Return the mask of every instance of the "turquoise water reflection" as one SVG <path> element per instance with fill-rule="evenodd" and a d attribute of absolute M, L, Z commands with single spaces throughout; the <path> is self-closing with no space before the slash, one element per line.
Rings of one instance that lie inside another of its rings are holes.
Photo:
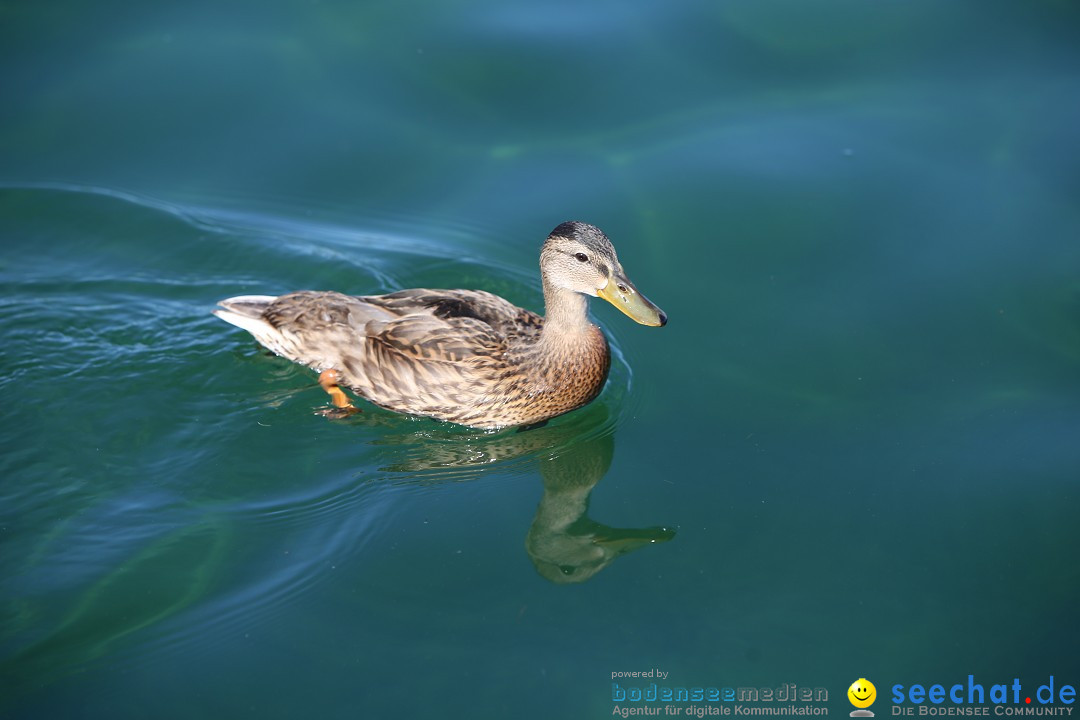
<path fill-rule="evenodd" d="M 0 438 L 0 713 L 14 717 L 610 717 L 610 673 L 659 666 L 682 684 L 829 687 L 831 715 L 850 711 L 842 692 L 859 676 L 879 686 L 980 677 L 1077 683 L 1077 480 L 1080 476 L 1080 212 L 1077 9 L 1073 3 L 781 1 L 710 4 L 346 3 L 135 4 L 24 3 L 6 9 L 0 28 L 0 239 Z M 608 306 L 593 309 L 619 351 L 608 387 L 596 403 L 535 432 L 484 435 L 378 412 L 335 424 L 311 413 L 326 401 L 310 373 L 266 354 L 208 314 L 220 297 L 314 287 L 364 294 L 415 286 L 480 287 L 537 310 L 536 251 L 546 231 L 570 217 L 603 226 L 633 277 L 672 317 L 662 334 L 640 332 Z"/>

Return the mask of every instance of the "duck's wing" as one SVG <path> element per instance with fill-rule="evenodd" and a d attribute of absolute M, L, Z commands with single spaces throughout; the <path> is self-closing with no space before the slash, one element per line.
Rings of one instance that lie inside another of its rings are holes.
<path fill-rule="evenodd" d="M 377 346 L 399 357 L 379 359 L 395 359 L 410 362 L 461 362 L 476 358 L 495 358 L 505 351 L 506 339 L 489 324 L 477 318 L 456 316 L 445 318 L 424 314 L 411 314 L 384 323 L 370 322 L 367 326 L 367 338 Z"/>
<path fill-rule="evenodd" d="M 510 325 L 511 310 L 525 313 L 499 298 L 491 306 L 497 313 L 469 302 L 472 298 L 458 294 L 470 291 L 439 291 L 418 290 L 366 299 L 399 315 L 391 321 L 370 321 L 365 325 L 364 342 L 341 348 L 340 368 L 346 384 L 372 402 L 390 409 L 475 424 L 476 418 L 499 395 L 508 373 L 507 357 L 513 339 L 501 330 Z"/>
<path fill-rule="evenodd" d="M 427 315 L 450 322 L 460 318 L 471 318 L 486 324 L 497 334 L 507 338 L 516 338 L 539 333 L 542 328 L 543 320 L 539 315 L 518 307 L 501 297 L 484 291 L 457 290 L 410 289 L 385 295 L 365 297 L 364 301 L 401 317 Z"/>
<path fill-rule="evenodd" d="M 447 385 L 493 381 L 493 375 L 504 365 L 510 344 L 520 341 L 523 327 L 531 327 L 529 316 L 536 319 L 538 328 L 543 322 L 534 315 L 495 295 L 481 291 L 413 289 L 380 296 L 364 297 L 363 301 L 395 316 L 389 321 L 371 320 L 364 325 L 365 342 L 362 347 L 355 347 L 342 358 L 342 366 L 358 389 L 369 392 L 363 380 L 377 377 L 422 391 L 425 386 Z"/>

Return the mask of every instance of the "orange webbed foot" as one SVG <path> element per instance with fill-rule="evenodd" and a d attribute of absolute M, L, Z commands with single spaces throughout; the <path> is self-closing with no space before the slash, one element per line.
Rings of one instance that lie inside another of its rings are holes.
<path fill-rule="evenodd" d="M 354 406 L 340 386 L 340 374 L 335 369 L 329 369 L 320 373 L 318 380 L 321 387 L 330 395 L 333 408 L 326 408 L 315 413 L 333 419 L 347 417 L 362 411 Z"/>

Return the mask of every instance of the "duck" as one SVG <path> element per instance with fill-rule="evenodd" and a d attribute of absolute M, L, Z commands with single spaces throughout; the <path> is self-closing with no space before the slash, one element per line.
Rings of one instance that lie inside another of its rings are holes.
<path fill-rule="evenodd" d="M 598 227 L 574 220 L 556 226 L 542 245 L 539 262 L 544 302 L 543 316 L 482 290 L 416 288 L 380 295 L 354 296 L 332 291 L 298 291 L 279 296 L 245 295 L 223 299 L 214 315 L 248 332 L 269 351 L 314 370 L 332 405 L 325 414 L 343 416 L 359 412 L 342 387 L 373 404 L 390 411 L 432 418 L 482 430 L 534 427 L 588 404 L 600 394 L 610 369 L 610 348 L 602 331 L 589 318 L 588 297 L 603 298 L 639 324 L 656 327 L 667 324 L 667 314 L 638 291 L 627 276 L 608 237 Z"/>

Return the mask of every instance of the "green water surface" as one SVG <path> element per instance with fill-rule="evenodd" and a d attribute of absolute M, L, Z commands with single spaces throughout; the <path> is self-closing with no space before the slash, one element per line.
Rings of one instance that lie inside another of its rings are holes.
<path fill-rule="evenodd" d="M 0 718 L 611 718 L 613 672 L 662 669 L 672 685 L 827 687 L 830 717 L 847 717 L 847 685 L 864 676 L 878 685 L 877 717 L 889 716 L 892 685 L 966 682 L 1080 685 L 1080 523 L 1080 11 L 1074 2 L 763 0 L 700 2 L 331 2 L 0 2 Z M 327 402 L 312 373 L 273 356 L 209 313 L 220 298 L 310 288 L 367 294 L 419 286 L 484 288 L 539 312 L 538 247 L 550 229 L 569 218 L 598 224 L 613 240 L 630 278 L 671 317 L 665 329 L 638 327 L 609 306 L 592 305 L 615 350 L 610 381 L 596 402 L 534 431 L 485 433 L 374 409 L 340 422 L 313 413 Z"/>

